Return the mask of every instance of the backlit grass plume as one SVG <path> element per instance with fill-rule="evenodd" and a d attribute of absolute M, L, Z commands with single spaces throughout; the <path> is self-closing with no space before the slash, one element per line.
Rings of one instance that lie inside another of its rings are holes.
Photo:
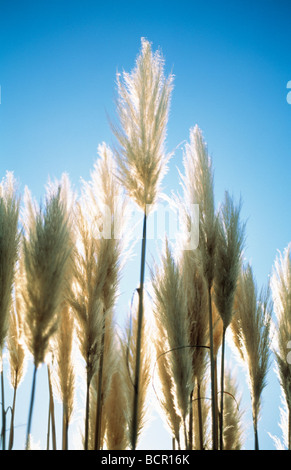
<path fill-rule="evenodd" d="M 291 355 L 290 351 L 291 347 L 291 254 L 291 242 L 285 249 L 283 254 L 279 253 L 275 261 L 271 278 L 271 286 L 274 305 L 274 309 L 276 317 L 275 329 L 276 335 L 276 340 L 274 350 L 278 367 L 281 388 L 284 396 L 287 407 L 287 426 L 285 440 L 289 450 L 291 449 Z"/>
<path fill-rule="evenodd" d="M 26 440 L 26 448 L 29 448 L 29 440 L 37 370 L 40 364 L 44 362 L 50 339 L 57 329 L 60 310 L 64 296 L 68 265 L 72 249 L 70 227 L 65 205 L 62 201 L 61 186 L 48 188 L 45 204 L 43 208 L 36 208 L 27 189 L 26 194 L 26 233 L 23 241 L 25 280 L 24 298 L 25 306 L 25 328 L 28 347 L 33 357 L 34 365 L 34 370 Z"/>
<path fill-rule="evenodd" d="M 261 404 L 261 396 L 266 383 L 266 378 L 269 367 L 270 349 L 270 331 L 272 307 L 272 303 L 270 299 L 270 289 L 264 289 L 258 294 L 256 284 L 251 266 L 249 265 L 241 268 L 234 304 L 235 312 L 231 325 L 235 344 L 247 369 L 249 390 L 251 394 L 255 450 L 259 450 L 258 427 L 258 422 L 260 414 Z"/>
<path fill-rule="evenodd" d="M 12 298 L 12 292 L 15 269 L 15 264 L 18 256 L 19 238 L 18 228 L 19 208 L 20 201 L 16 194 L 16 184 L 12 173 L 7 172 L 6 177 L 1 181 L 0 188 L 0 264 L 1 268 L 0 275 L 0 341 L 1 355 L 3 349 L 9 325 L 9 314 Z"/>
<path fill-rule="evenodd" d="M 141 334 L 143 310 L 144 273 L 145 269 L 147 218 L 149 211 L 156 202 L 160 189 L 160 185 L 167 168 L 168 157 L 165 152 L 165 140 L 173 78 L 171 74 L 167 79 L 164 75 L 164 61 L 159 51 L 153 53 L 150 44 L 146 39 L 142 39 L 141 52 L 137 58 L 135 67 L 131 73 L 123 73 L 123 81 L 120 75 L 117 76 L 118 95 L 117 106 L 117 112 L 119 120 L 119 126 L 114 129 L 118 144 L 116 155 L 118 164 L 118 171 L 119 177 L 131 198 L 140 208 L 143 212 L 143 227 L 141 257 L 138 324 L 136 345 L 137 349 L 135 375 L 135 397 L 133 405 L 132 438 L 133 449 L 136 445 L 138 405 Z"/>
<path fill-rule="evenodd" d="M 226 331 L 231 321 L 234 311 L 233 306 L 236 287 L 240 269 L 241 256 L 244 240 L 244 226 L 240 221 L 240 212 L 241 208 L 240 204 L 236 207 L 230 195 L 226 192 L 224 201 L 221 208 L 217 234 L 217 244 L 215 274 L 215 302 L 220 316 L 221 316 L 223 323 L 222 348 L 221 367 L 221 380 L 220 421 L 220 448 L 223 449 L 223 419 L 224 415 L 223 411 L 224 395 L 224 373 L 225 351 L 225 337 Z"/>
<path fill-rule="evenodd" d="M 228 367 L 225 376 L 225 395 L 223 411 L 224 415 L 223 423 L 225 423 L 223 429 L 223 450 L 241 450 L 243 445 L 244 440 L 243 439 L 244 431 L 242 423 L 243 412 L 241 408 L 241 397 L 239 394 L 239 385 L 235 377 Z"/>
<path fill-rule="evenodd" d="M 117 78 L 118 93 L 117 110 L 120 125 L 114 129 L 119 145 L 117 155 L 119 170 L 119 176 L 131 197 L 144 212 L 146 205 L 151 205 L 156 202 L 160 188 L 160 184 L 165 172 L 168 159 L 164 148 L 173 78 L 171 74 L 167 79 L 164 75 L 164 61 L 161 55 L 160 51 L 152 52 L 151 45 L 146 39 L 142 39 L 141 52 L 137 58 L 135 67 L 131 73 L 124 72 L 122 78 L 118 73 Z"/>
<path fill-rule="evenodd" d="M 182 283 L 181 287 L 186 299 L 187 311 L 189 326 L 188 341 L 191 348 L 190 352 L 192 359 L 192 395 L 194 392 L 194 387 L 199 391 L 202 385 L 201 380 L 204 379 L 205 366 L 208 361 L 209 355 L 209 350 L 208 342 L 209 338 L 208 317 L 208 295 L 207 284 L 201 266 L 201 261 L 199 257 L 202 253 L 198 250 L 183 250 L 180 262 L 181 266 L 181 275 Z M 199 434 L 201 438 L 200 443 L 202 447 L 203 435 L 203 423 L 199 421 Z M 189 447 L 192 448 L 192 427 L 190 418 L 189 427 L 190 431 L 189 442 Z M 199 407 L 203 405 L 200 399 L 197 404 L 198 406 L 199 418 L 203 418 Z M 190 416 L 192 417 L 193 406 L 190 407 Z"/>
<path fill-rule="evenodd" d="M 197 125 L 190 130 L 190 140 L 186 143 L 183 162 L 184 168 L 184 173 L 181 177 L 186 207 L 190 208 L 195 204 L 199 204 L 199 243 L 198 247 L 201 252 L 201 256 L 203 271 L 207 284 L 208 294 L 208 316 L 210 345 L 212 413 L 213 443 L 213 449 L 217 448 L 216 422 L 217 420 L 215 402 L 215 376 L 213 346 L 213 330 L 212 307 L 212 289 L 214 276 L 217 232 L 217 217 L 215 213 L 214 197 L 213 174 L 212 162 L 210 157 L 201 131 Z"/>
<path fill-rule="evenodd" d="M 171 251 L 168 240 L 166 240 L 164 251 L 161 256 L 161 266 L 156 266 L 152 274 L 153 304 L 153 311 L 156 319 L 159 335 L 164 338 L 165 344 L 169 349 L 163 352 L 168 354 L 171 373 L 174 382 L 175 392 L 175 405 L 181 420 L 184 431 L 185 441 L 186 446 L 188 441 L 186 425 L 186 421 L 189 411 L 189 404 L 193 388 L 192 359 L 192 352 L 189 343 L 189 337 L 190 323 L 188 315 L 186 299 L 181 280 L 181 273 L 178 265 Z"/>
<path fill-rule="evenodd" d="M 0 184 L 0 341 L 1 383 L 2 401 L 1 399 L 2 411 L 2 448 L 5 449 L 6 419 L 4 389 L 4 382 L 2 362 L 2 354 L 6 339 L 9 325 L 9 316 L 12 299 L 12 293 L 15 270 L 15 266 L 18 254 L 19 242 L 18 222 L 19 214 L 20 200 L 16 193 L 16 183 L 12 173 L 8 171 L 6 175 L 2 180 Z"/>
<path fill-rule="evenodd" d="M 87 389 L 84 448 L 88 448 L 89 416 L 90 386 L 93 376 L 97 373 L 99 374 L 98 383 L 96 434 L 95 448 L 100 448 L 101 438 L 101 426 L 104 349 L 106 342 L 106 318 L 111 312 L 115 304 L 117 296 L 126 238 L 124 234 L 127 217 L 126 206 L 121 186 L 115 178 L 116 173 L 112 153 L 108 146 L 102 144 L 99 148 L 99 158 L 96 163 L 89 182 L 83 182 L 82 195 L 77 205 L 76 221 L 77 237 L 77 243 L 73 273 L 73 287 L 70 297 L 70 302 L 76 313 L 78 321 L 78 330 L 82 355 L 86 362 L 87 378 Z"/>
<path fill-rule="evenodd" d="M 14 441 L 14 420 L 16 404 L 16 397 L 18 388 L 24 377 L 26 368 L 27 350 L 25 343 L 24 332 L 24 306 L 22 294 L 24 278 L 23 277 L 23 261 L 21 255 L 18 263 L 17 270 L 15 274 L 13 303 L 10 316 L 7 342 L 7 346 L 9 354 L 10 372 L 10 381 L 13 388 L 13 402 L 11 412 L 11 417 L 9 439 L 9 450 L 12 449 Z"/>
<path fill-rule="evenodd" d="M 162 410 L 161 416 L 167 426 L 172 437 L 173 447 L 175 449 L 177 444 L 179 449 L 181 448 L 180 433 L 182 422 L 181 416 L 176 406 L 175 383 L 173 378 L 170 357 L 170 349 L 166 340 L 166 333 L 161 325 L 157 320 L 157 329 L 154 341 L 156 353 L 156 362 L 154 366 L 152 379 L 153 381 L 153 385 L 157 398 Z M 157 381 L 156 375 L 159 377 Z"/>
<path fill-rule="evenodd" d="M 128 207 L 123 188 L 116 177 L 116 164 L 111 149 L 104 143 L 98 147 L 99 157 L 94 166 L 90 181 L 83 183 L 83 194 L 85 207 L 90 223 L 97 235 L 100 229 L 100 239 L 98 243 L 98 255 L 102 264 L 100 268 L 103 274 L 102 287 L 100 294 L 100 299 L 103 305 L 101 347 L 98 367 L 96 424 L 95 437 L 95 451 L 101 447 L 101 428 L 103 403 L 105 398 L 103 391 L 106 387 L 103 383 L 104 360 L 104 351 L 109 348 L 111 334 L 113 309 L 117 300 L 121 271 L 126 257 L 127 243 L 128 237 L 125 233 L 128 220 Z M 110 380 L 107 369 L 106 379 Z M 109 335 L 107 339 L 107 328 Z"/>
<path fill-rule="evenodd" d="M 131 411 L 129 396 L 132 392 L 132 384 L 129 378 L 127 363 L 127 356 L 125 350 L 125 344 L 121 345 L 121 339 L 117 338 L 114 342 L 114 356 L 115 358 L 110 387 L 108 393 L 107 399 L 104 405 L 105 408 L 106 434 L 105 438 L 106 442 L 106 448 L 112 450 L 125 450 L 129 448 L 128 418 Z"/>
<path fill-rule="evenodd" d="M 56 367 L 57 371 L 59 392 L 63 407 L 62 422 L 62 450 L 68 450 L 68 434 L 69 426 L 74 407 L 75 385 L 74 343 L 75 337 L 75 319 L 72 311 L 66 300 L 63 304 L 60 314 L 60 323 L 55 340 L 55 350 L 54 348 Z"/>

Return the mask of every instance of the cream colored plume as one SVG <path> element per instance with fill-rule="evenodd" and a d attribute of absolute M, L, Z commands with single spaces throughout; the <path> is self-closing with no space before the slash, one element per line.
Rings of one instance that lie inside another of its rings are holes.
<path fill-rule="evenodd" d="M 164 61 L 159 51 L 152 53 L 151 45 L 146 39 L 142 39 L 141 51 L 136 61 L 135 67 L 131 73 L 123 73 L 122 79 L 118 73 L 117 78 L 118 93 L 117 110 L 119 121 L 119 126 L 113 129 L 118 141 L 117 157 L 119 176 L 129 194 L 143 211 L 147 205 L 155 204 L 160 188 L 161 181 L 166 171 L 168 157 L 165 152 L 165 141 L 169 107 L 172 88 L 173 76 L 164 77 Z"/>

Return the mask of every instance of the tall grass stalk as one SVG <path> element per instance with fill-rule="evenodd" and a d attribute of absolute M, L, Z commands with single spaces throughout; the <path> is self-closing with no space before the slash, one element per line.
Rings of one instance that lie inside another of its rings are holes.
<path fill-rule="evenodd" d="M 199 244 L 198 248 L 201 252 L 201 257 L 204 275 L 207 283 L 208 323 L 209 331 L 210 353 L 211 397 L 212 401 L 212 430 L 213 450 L 217 449 L 218 444 L 216 427 L 217 419 L 215 385 L 215 371 L 213 335 L 212 291 L 215 262 L 217 230 L 217 217 L 215 213 L 214 200 L 213 173 L 212 162 L 210 157 L 200 129 L 196 126 L 190 130 L 190 141 L 186 143 L 183 162 L 184 166 L 184 174 L 181 178 L 184 191 L 184 199 L 188 207 L 194 204 L 199 204 Z"/>
<path fill-rule="evenodd" d="M 134 384 L 135 396 L 133 406 L 132 435 L 132 448 L 136 449 L 137 435 L 138 398 L 140 383 L 140 361 L 141 333 L 144 310 L 143 298 L 146 252 L 146 241 L 147 207 L 154 205 L 158 196 L 161 181 L 165 172 L 168 159 L 164 150 L 164 145 L 173 77 L 171 74 L 167 80 L 164 76 L 164 62 L 159 51 L 153 54 L 151 49 L 151 45 L 147 40 L 142 39 L 141 53 L 137 58 L 135 67 L 131 73 L 123 73 L 123 83 L 119 74 L 117 77 L 118 93 L 117 110 L 120 126 L 114 130 L 119 146 L 116 153 L 119 170 L 119 177 L 130 196 L 143 211 L 143 228 L 142 237 L 138 320 L 136 366 Z"/>
<path fill-rule="evenodd" d="M 148 316 L 143 316 L 143 320 L 141 329 L 140 358 L 140 379 L 137 409 L 137 420 L 136 424 L 137 428 L 136 445 L 137 447 L 141 433 L 146 423 L 148 413 L 150 404 L 149 399 L 149 387 L 151 379 L 151 375 L 153 359 L 153 353 L 151 341 L 149 341 L 153 333 L 151 323 Z M 128 418 L 128 440 L 132 450 L 133 444 L 132 440 L 133 436 L 132 429 L 133 411 L 134 409 L 132 405 L 136 398 L 135 383 L 135 373 L 137 349 L 136 343 L 137 339 L 139 297 L 139 292 L 137 288 L 137 293 L 133 298 L 129 316 L 123 336 L 122 344 L 126 360 L 128 387 L 128 397 L 129 401 Z"/>
<path fill-rule="evenodd" d="M 103 284 L 100 293 L 100 299 L 103 305 L 100 350 L 98 366 L 98 377 L 96 411 L 95 440 L 95 450 L 100 449 L 101 443 L 101 428 L 103 405 L 104 400 L 103 391 L 104 386 L 103 382 L 104 362 L 105 361 L 104 352 L 107 342 L 107 330 L 106 325 L 108 316 L 111 317 L 111 312 L 115 305 L 117 298 L 121 272 L 126 256 L 128 236 L 125 232 L 127 226 L 128 210 L 128 206 L 124 196 L 124 191 L 116 176 L 117 171 L 116 164 L 111 149 L 104 143 L 98 147 L 99 157 L 95 164 L 88 183 L 84 182 L 83 190 L 83 194 L 86 206 L 86 210 L 97 233 L 99 228 L 104 228 L 99 241 L 99 252 L 103 252 L 107 254 L 103 259 L 102 269 L 104 274 Z"/>
<path fill-rule="evenodd" d="M 221 208 L 217 234 L 217 247 L 215 273 L 215 302 L 223 323 L 221 366 L 221 387 L 220 391 L 221 395 L 220 406 L 220 450 L 223 450 L 223 425 L 224 383 L 225 345 L 225 339 L 226 331 L 231 321 L 234 312 L 233 307 L 235 293 L 240 267 L 241 257 L 244 240 L 244 226 L 240 222 L 240 215 L 241 205 L 235 206 L 233 200 L 226 191 L 224 201 Z"/>
<path fill-rule="evenodd" d="M 92 379 L 96 372 L 98 367 L 98 361 L 100 350 L 100 343 L 102 328 L 102 318 L 103 306 L 101 300 L 101 296 L 102 286 L 104 282 L 104 273 L 102 269 L 103 258 L 107 254 L 99 251 L 99 239 L 95 238 L 94 233 L 87 219 L 82 201 L 76 204 L 76 236 L 77 240 L 72 271 L 73 276 L 72 285 L 68 296 L 70 304 L 76 316 L 77 337 L 81 354 L 85 362 L 86 370 L 86 384 L 84 448 L 86 451 L 88 449 L 90 405 L 90 387 Z"/>

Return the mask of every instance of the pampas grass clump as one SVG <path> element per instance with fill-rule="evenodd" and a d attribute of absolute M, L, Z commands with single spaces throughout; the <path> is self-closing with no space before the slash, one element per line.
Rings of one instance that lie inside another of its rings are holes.
<path fill-rule="evenodd" d="M 167 171 L 171 155 L 166 152 L 166 137 L 174 75 L 165 75 L 165 62 L 159 49 L 155 53 L 149 40 L 141 38 L 141 48 L 132 71 L 117 74 L 117 124 L 111 127 L 116 140 L 114 149 L 103 142 L 98 148 L 98 156 L 88 181 L 81 179 L 80 194 L 73 193 L 68 175 L 63 173 L 60 181 L 48 181 L 44 203 L 39 206 L 25 187 L 22 217 L 13 174 L 8 172 L 0 184 L 0 341 L 1 367 L 2 449 L 6 450 L 6 418 L 11 410 L 9 450 L 15 446 L 16 410 L 16 392 L 25 375 L 27 360 L 32 360 L 33 374 L 27 424 L 25 449 L 35 448 L 31 431 L 37 372 L 42 362 L 47 364 L 49 395 L 47 442 L 48 450 L 52 431 L 53 449 L 57 448 L 57 423 L 54 402 L 55 393 L 62 405 L 62 450 L 69 450 L 69 432 L 74 416 L 81 416 L 81 445 L 84 450 L 136 450 L 146 429 L 151 408 L 151 384 L 158 400 L 162 420 L 166 423 L 174 449 L 241 449 L 243 444 L 242 412 L 238 384 L 228 370 L 224 371 L 226 330 L 231 329 L 236 352 L 246 368 L 252 408 L 255 449 L 259 449 L 258 424 L 262 408 L 262 396 L 270 363 L 271 325 L 275 333 L 273 346 L 286 414 L 287 431 L 283 434 L 286 446 L 291 449 L 291 256 L 291 243 L 275 261 L 269 288 L 258 291 L 252 268 L 241 260 L 246 229 L 240 220 L 241 204 L 235 205 L 227 191 L 219 209 L 215 208 L 213 163 L 201 130 L 197 125 L 191 128 L 183 153 L 184 174 L 179 172 L 183 195 L 162 195 L 162 181 Z M 149 214 L 155 210 L 159 199 L 170 201 L 178 212 L 181 231 L 172 246 L 168 233 L 158 261 L 149 265 L 150 283 L 146 278 L 147 225 Z M 123 323 L 124 307 L 119 305 L 121 276 L 133 244 L 129 225 L 132 206 L 143 216 L 139 281 L 135 284 L 128 321 Z M 4 368 L 6 356 L 9 362 L 13 404 L 6 408 L 4 392 Z M 271 324 L 273 302 L 276 320 Z M 221 367 L 219 391 L 219 359 Z M 144 294 L 150 290 L 149 300 Z"/>

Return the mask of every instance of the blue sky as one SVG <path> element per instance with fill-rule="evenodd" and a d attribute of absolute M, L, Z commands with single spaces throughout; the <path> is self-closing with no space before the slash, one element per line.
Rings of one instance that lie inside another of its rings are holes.
<path fill-rule="evenodd" d="M 237 200 L 242 195 L 243 204 L 242 217 L 248 219 L 246 257 L 252 263 L 259 287 L 266 282 L 278 249 L 283 250 L 291 238 L 290 206 L 291 196 L 291 106 L 287 101 L 287 84 L 291 79 L 291 32 L 290 25 L 291 5 L 289 1 L 258 0 L 254 1 L 120 1 L 12 1 L 0 1 L 0 76 L 1 94 L 0 117 L 0 177 L 4 176 L 6 170 L 13 170 L 22 190 L 26 184 L 38 200 L 42 197 L 48 176 L 59 178 L 65 170 L 77 188 L 81 177 L 88 179 L 97 155 L 97 145 L 105 140 L 110 146 L 113 140 L 107 116 L 114 117 L 115 76 L 117 71 L 130 70 L 140 49 L 140 38 L 145 37 L 151 41 L 154 49 L 160 47 L 165 59 L 167 73 L 174 72 L 175 78 L 168 129 L 167 146 L 169 152 L 189 138 L 189 129 L 197 123 L 202 130 L 215 168 L 215 197 L 218 204 L 227 188 Z M 270 385 L 264 393 L 261 446 L 273 446 L 266 432 L 278 434 L 279 411 L 272 406 L 274 400 L 279 403 L 276 382 L 270 373 Z M 182 152 L 179 148 L 175 153 L 164 181 L 165 191 L 178 190 L 178 168 L 182 169 Z M 248 445 L 252 446 L 251 432 Z"/>

